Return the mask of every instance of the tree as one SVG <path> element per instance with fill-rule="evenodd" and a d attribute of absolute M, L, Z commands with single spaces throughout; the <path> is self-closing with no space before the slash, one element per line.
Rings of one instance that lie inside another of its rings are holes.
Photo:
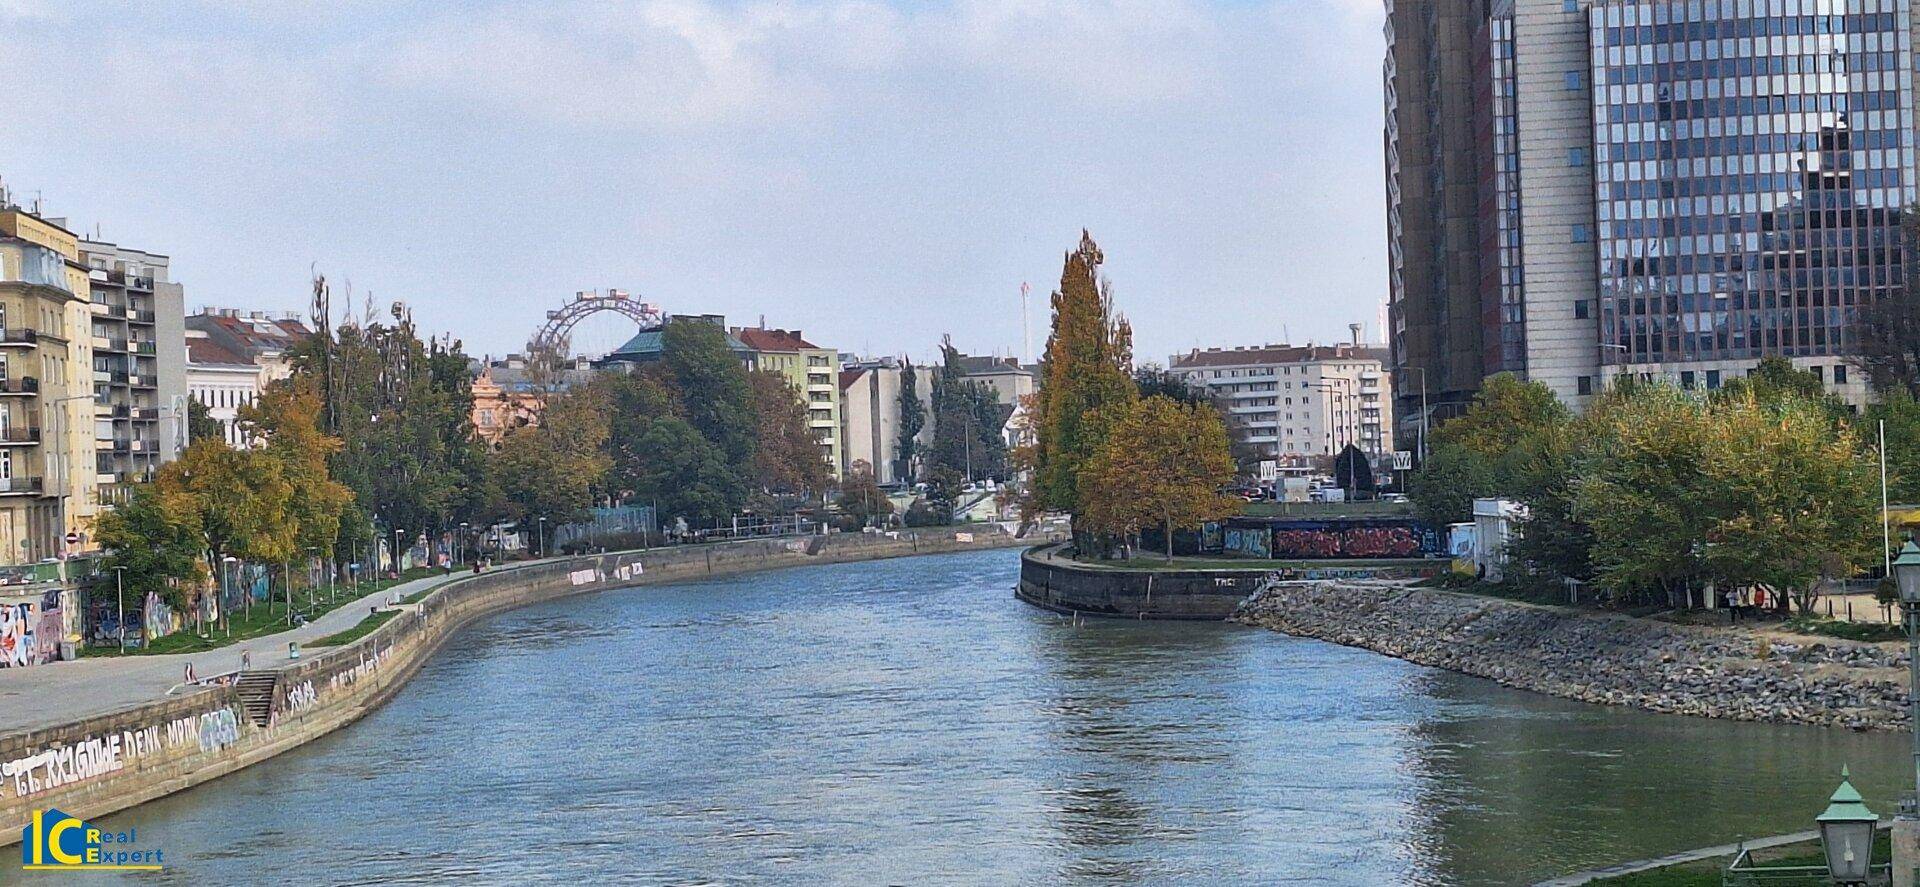
<path fill-rule="evenodd" d="M 1422 518 L 1437 528 L 1469 519 L 1473 498 L 1506 495 L 1514 489 L 1513 471 L 1505 463 L 1515 441 L 1535 432 L 1569 422 L 1571 413 L 1542 382 L 1525 382 L 1512 375 L 1503 373 L 1487 378 L 1468 411 L 1433 430 L 1429 457 L 1409 481 L 1409 493 Z"/>
<path fill-rule="evenodd" d="M 506 516 L 541 526 L 555 526 L 579 520 L 593 503 L 595 490 L 602 489 L 611 460 L 603 450 L 609 434 L 606 402 L 600 389 L 588 387 L 550 399 L 543 411 L 540 425 L 510 429 L 489 465 L 502 500 L 501 507 Z"/>
<path fill-rule="evenodd" d="M 1879 402 L 1869 408 L 1858 426 L 1859 434 L 1868 446 L 1878 447 L 1879 423 L 1885 423 L 1886 458 L 1889 472 L 1888 485 L 1889 501 L 1897 503 L 1920 503 L 1920 401 L 1903 386 L 1884 390 Z"/>
<path fill-rule="evenodd" d="M 918 437 L 925 425 L 925 407 L 918 396 L 916 372 L 911 360 L 903 362 L 898 407 L 900 420 L 896 453 L 895 476 L 904 482 L 911 483 L 916 476 L 916 461 Z"/>
<path fill-rule="evenodd" d="M 657 504 L 663 516 L 685 517 L 694 526 L 714 526 L 727 519 L 745 498 L 738 475 L 727 466 L 724 452 L 686 421 L 671 416 L 655 418 L 636 446 L 650 456 L 640 476 L 639 491 Z"/>
<path fill-rule="evenodd" d="M 1849 331 L 1856 348 L 1855 364 L 1866 374 L 1871 385 L 1882 394 L 1903 388 L 1911 395 L 1920 396 L 1920 293 L 1916 293 L 1912 279 L 1914 272 L 1910 269 L 1898 289 L 1859 307 Z M 1901 212 L 1899 228 L 1900 245 L 1912 256 L 1920 242 L 1920 213 L 1911 207 Z"/>
<path fill-rule="evenodd" d="M 197 592 L 204 588 L 208 572 L 202 557 L 205 547 L 198 509 L 191 498 L 177 493 L 166 494 L 152 484 L 135 485 L 129 500 L 95 518 L 94 537 L 108 555 L 101 567 L 105 572 L 122 571 L 123 590 L 138 600 L 151 593 L 178 611 L 192 610 L 198 616 Z"/>
<path fill-rule="evenodd" d="M 1337 483 L 1346 491 L 1349 498 L 1357 498 L 1358 493 L 1374 494 L 1377 489 L 1370 464 L 1365 453 L 1353 444 L 1349 444 L 1336 456 L 1333 468 L 1333 475 Z"/>
<path fill-rule="evenodd" d="M 1818 405 L 1831 421 L 1842 421 L 1850 415 L 1847 404 L 1839 397 L 1828 392 L 1820 376 L 1810 371 L 1798 369 L 1787 358 L 1775 355 L 1763 358 L 1748 376 L 1732 378 L 1712 396 L 1723 403 L 1735 403 L 1751 398 L 1765 404 L 1777 404 L 1792 400 Z"/>
<path fill-rule="evenodd" d="M 753 482 L 758 488 L 772 492 L 810 495 L 824 490 L 829 483 L 831 474 L 820 445 L 809 426 L 809 412 L 798 391 L 780 374 L 768 370 L 748 374 L 754 408 L 756 441 L 750 465 Z"/>
<path fill-rule="evenodd" d="M 1213 405 L 1213 400 L 1206 386 L 1192 384 L 1182 375 L 1169 370 L 1156 363 L 1148 363 L 1136 369 L 1132 375 L 1138 396 L 1142 399 L 1158 395 L 1166 397 L 1180 403 Z"/>
<path fill-rule="evenodd" d="M 839 510 L 846 518 L 843 529 L 855 530 L 869 526 L 878 518 L 885 518 L 893 513 L 893 505 L 884 492 L 879 489 L 872 471 L 864 461 L 857 461 L 851 468 L 841 483 L 835 502 Z"/>
<path fill-rule="evenodd" d="M 1659 588 L 1672 603 L 1680 592 L 1709 575 L 1702 546 L 1717 521 L 1711 504 L 1719 499 L 1702 470 L 1716 442 L 1702 402 L 1669 385 L 1651 385 L 1630 395 L 1606 415 L 1596 431 L 1601 458 L 1594 459 L 1579 482 L 1577 507 L 1593 529 L 1594 544 L 1591 555 L 1597 582 L 1628 597 Z"/>
<path fill-rule="evenodd" d="M 605 495 L 610 501 L 625 502 L 638 495 L 645 486 L 653 454 L 644 448 L 643 440 L 656 419 L 673 415 L 678 406 L 672 393 L 664 388 L 659 380 L 646 374 L 613 372 L 599 374 L 592 382 L 607 408 L 608 436 L 605 449 L 609 460 L 603 486 Z"/>
<path fill-rule="evenodd" d="M 1099 449 L 1085 465 L 1080 511 L 1093 531 L 1125 537 L 1138 533 L 1144 525 L 1159 524 L 1164 530 L 1167 559 L 1172 560 L 1172 540 L 1176 528 L 1191 527 L 1238 512 L 1238 504 L 1218 494 L 1219 489 L 1234 480 L 1234 467 L 1225 429 L 1209 406 L 1180 403 L 1163 395 L 1112 408 L 1121 412 Z"/>
<path fill-rule="evenodd" d="M 238 422 L 249 437 L 263 443 L 249 455 L 277 462 L 279 476 L 291 487 L 285 519 L 290 522 L 295 546 L 298 551 L 314 550 L 324 557 L 331 555 L 340 533 L 340 520 L 354 497 L 351 490 L 329 476 L 329 459 L 342 448 L 341 440 L 323 434 L 316 423 L 320 417 L 320 399 L 311 386 L 298 380 L 272 386 L 254 403 L 242 408 Z"/>
<path fill-rule="evenodd" d="M 933 464 L 926 471 L 926 489 L 922 497 L 911 505 L 904 519 L 908 526 L 944 526 L 953 522 L 963 480 L 961 476 L 948 467 Z"/>
<path fill-rule="evenodd" d="M 731 351 L 725 331 L 717 324 L 696 320 L 684 320 L 667 323 L 662 331 L 663 367 L 680 404 L 680 415 L 699 433 L 721 450 L 729 467 L 743 474 L 748 471 L 755 447 L 756 423 L 752 388 L 742 361 Z"/>
<path fill-rule="evenodd" d="M 935 431 L 929 458 L 930 463 L 950 470 L 968 480 L 991 477 L 1005 477 L 1006 447 L 1000 431 L 1005 421 L 1004 410 L 988 388 L 966 377 L 960 354 L 948 338 L 942 342 L 943 364 L 935 373 L 932 396 Z"/>
<path fill-rule="evenodd" d="M 222 438 L 193 442 L 176 461 L 162 465 L 154 483 L 157 493 L 183 516 L 181 520 L 191 526 L 197 523 L 210 569 L 217 571 L 226 555 L 265 564 L 285 563 L 296 556 L 298 523 L 291 513 L 294 485 L 285 478 L 282 461 L 257 450 L 233 450 Z M 183 517 L 190 511 L 195 519 Z"/>
<path fill-rule="evenodd" d="M 1712 439 L 1699 470 L 1712 498 L 1702 503 L 1715 519 L 1705 538 L 1706 558 L 1717 580 L 1727 583 L 1764 585 L 1790 597 L 1803 615 L 1812 612 L 1823 577 L 1844 577 L 1881 556 L 1877 493 L 1877 469 L 1863 454 L 1852 429 L 1844 426 L 1836 432 L 1821 400 L 1800 398 L 1772 404 L 1752 397 L 1715 404 L 1708 422 Z"/>
<path fill-rule="evenodd" d="M 1104 255 L 1084 230 L 1078 248 L 1065 257 L 1060 287 L 1052 296 L 1053 320 L 1045 353 L 1044 376 L 1036 403 L 1037 443 L 1022 453 L 1032 477 L 1024 510 L 1029 516 L 1046 509 L 1079 513 L 1084 464 L 1099 450 L 1106 436 L 1105 417 L 1120 414 L 1115 408 L 1131 404 L 1137 397 L 1129 370 L 1131 362 L 1131 331 L 1124 319 L 1115 315 L 1111 291 L 1098 273 Z"/>
<path fill-rule="evenodd" d="M 188 442 L 211 439 L 225 439 L 225 427 L 220 421 L 211 417 L 207 406 L 193 397 L 188 398 Z"/>

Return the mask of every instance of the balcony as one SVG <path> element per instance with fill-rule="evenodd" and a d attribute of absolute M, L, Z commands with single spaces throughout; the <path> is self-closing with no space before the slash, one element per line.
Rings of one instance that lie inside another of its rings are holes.
<path fill-rule="evenodd" d="M 153 324 L 155 321 L 155 314 L 152 310 L 140 309 L 130 309 L 125 315 L 130 321 L 143 324 Z"/>
<path fill-rule="evenodd" d="M 42 438 L 41 429 L 37 427 L 12 427 L 0 429 L 0 445 L 30 445 L 39 443 Z"/>
<path fill-rule="evenodd" d="M 138 276 L 132 275 L 127 275 L 125 280 L 127 288 L 141 290 L 152 291 L 154 282 L 153 277 L 149 275 Z"/>
<path fill-rule="evenodd" d="M 156 354 L 156 343 L 152 341 L 138 341 L 133 344 L 133 349 L 135 354 L 150 356 Z"/>
<path fill-rule="evenodd" d="M 138 420 L 158 420 L 160 411 L 158 407 L 139 407 L 132 410 L 131 418 Z"/>
<path fill-rule="evenodd" d="M 98 336 L 94 336 L 92 340 L 94 348 L 99 351 L 118 352 L 123 353 L 128 350 L 128 340 Z"/>
<path fill-rule="evenodd" d="M 18 345 L 25 346 L 33 346 L 37 344 L 39 336 L 36 330 L 11 328 L 0 330 L 0 346 Z"/>
<path fill-rule="evenodd" d="M 151 388 L 157 385 L 155 377 L 151 375 L 129 374 L 126 380 L 130 386 L 137 387 Z"/>
<path fill-rule="evenodd" d="M 42 479 L 38 477 L 14 477 L 10 478 L 0 478 L 0 495 L 34 495 L 40 493 L 43 488 Z"/>
<path fill-rule="evenodd" d="M 157 450 L 157 445 L 154 441 L 136 438 L 131 440 L 128 448 L 129 452 L 136 453 L 148 453 Z"/>
<path fill-rule="evenodd" d="M 129 312 L 127 306 L 100 302 L 94 302 L 93 306 L 93 315 L 122 319 L 128 318 Z"/>
<path fill-rule="evenodd" d="M 40 387 L 38 378 L 25 376 L 17 379 L 0 379 L 0 395 L 31 395 L 38 394 Z"/>

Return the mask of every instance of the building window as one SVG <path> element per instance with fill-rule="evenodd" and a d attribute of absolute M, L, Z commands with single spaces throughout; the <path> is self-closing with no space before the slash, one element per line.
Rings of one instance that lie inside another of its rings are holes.
<path fill-rule="evenodd" d="M 1578 13 L 1579 9 L 1578 0 L 1564 0 L 1563 10 L 1568 13 Z"/>
<path fill-rule="evenodd" d="M 1833 383 L 1836 385 L 1845 385 L 1848 381 L 1848 373 L 1846 365 L 1835 365 L 1833 368 Z"/>
<path fill-rule="evenodd" d="M 1583 80 L 1582 73 L 1577 70 L 1565 72 L 1565 84 L 1567 89 L 1577 91 L 1583 89 Z"/>
<path fill-rule="evenodd" d="M 1683 389 L 1694 389 L 1696 377 L 1694 371 L 1683 371 L 1680 375 L 1680 384 Z"/>
<path fill-rule="evenodd" d="M 1591 231 L 1590 226 L 1584 224 L 1573 224 L 1571 231 L 1571 241 L 1574 243 L 1587 243 L 1591 241 Z"/>
<path fill-rule="evenodd" d="M 1809 368 L 1815 378 L 1823 382 L 1825 381 L 1824 368 L 1816 365 Z"/>
<path fill-rule="evenodd" d="M 1574 302 L 1574 315 L 1576 319 L 1590 319 L 1590 304 L 1589 300 L 1581 299 Z"/>
<path fill-rule="evenodd" d="M 1583 167 L 1587 165 L 1587 152 L 1585 147 L 1580 146 L 1570 147 L 1568 153 L 1568 165 L 1575 167 Z"/>
<path fill-rule="evenodd" d="M 1706 373 L 1706 387 L 1711 390 L 1720 388 L 1721 375 L 1719 370 L 1708 370 Z"/>
<path fill-rule="evenodd" d="M 1577 378 L 1577 393 L 1580 395 L 1588 395 L 1592 394 L 1592 376 L 1581 376 Z"/>

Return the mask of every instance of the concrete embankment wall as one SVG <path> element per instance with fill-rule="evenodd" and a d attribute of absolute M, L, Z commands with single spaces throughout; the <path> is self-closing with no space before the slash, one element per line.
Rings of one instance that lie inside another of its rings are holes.
<path fill-rule="evenodd" d="M 97 817 L 202 783 L 280 753 L 354 721 L 391 697 L 453 632 L 476 618 L 538 601 L 631 585 L 684 580 L 769 568 L 852 561 L 1023 544 L 995 526 L 912 530 L 895 535 L 847 534 L 605 554 L 499 570 L 455 581 L 426 596 L 414 612 L 402 613 L 358 641 L 278 669 L 243 672 L 233 684 L 210 687 L 56 727 L 0 735 L 0 847 L 16 841 L 34 809 L 55 808 L 82 818 Z"/>
<path fill-rule="evenodd" d="M 1389 583 L 1279 582 L 1253 596 L 1233 618 L 1242 623 L 1369 650 L 1426 665 L 1491 679 L 1505 685 L 1589 702 L 1630 706 L 1657 712 L 1745 720 L 1876 729 L 1906 729 L 1905 654 L 1897 646 L 1761 634 L 1744 628 L 1678 625 L 1646 619 L 1531 604 Z"/>
<path fill-rule="evenodd" d="M 1056 612 L 1133 618 L 1222 620 L 1233 613 L 1237 605 L 1257 588 L 1264 574 L 1252 571 L 1140 570 L 1109 569 L 1075 564 L 1055 555 L 1061 546 L 1050 546 L 1028 551 L 1022 557 L 1021 578 L 1015 594 L 1023 601 Z"/>
<path fill-rule="evenodd" d="M 1216 621 L 1228 618 L 1245 599 L 1278 574 L 1270 570 L 1211 570 L 1097 567 L 1073 562 L 1061 553 L 1064 545 L 1051 545 L 1028 551 L 1022 558 L 1021 580 L 1015 594 L 1023 601 L 1055 612 L 1143 619 L 1183 619 Z M 1316 577 L 1403 578 L 1438 571 L 1439 567 L 1344 566 L 1330 561 L 1326 566 L 1280 571 Z"/>

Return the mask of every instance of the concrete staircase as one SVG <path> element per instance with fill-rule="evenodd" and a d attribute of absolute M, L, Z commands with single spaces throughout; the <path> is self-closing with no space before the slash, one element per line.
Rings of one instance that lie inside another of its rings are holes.
<path fill-rule="evenodd" d="M 246 671 L 241 673 L 236 688 L 246 715 L 254 724 L 264 727 L 271 722 L 273 700 L 278 681 L 278 673 L 274 671 Z"/>

